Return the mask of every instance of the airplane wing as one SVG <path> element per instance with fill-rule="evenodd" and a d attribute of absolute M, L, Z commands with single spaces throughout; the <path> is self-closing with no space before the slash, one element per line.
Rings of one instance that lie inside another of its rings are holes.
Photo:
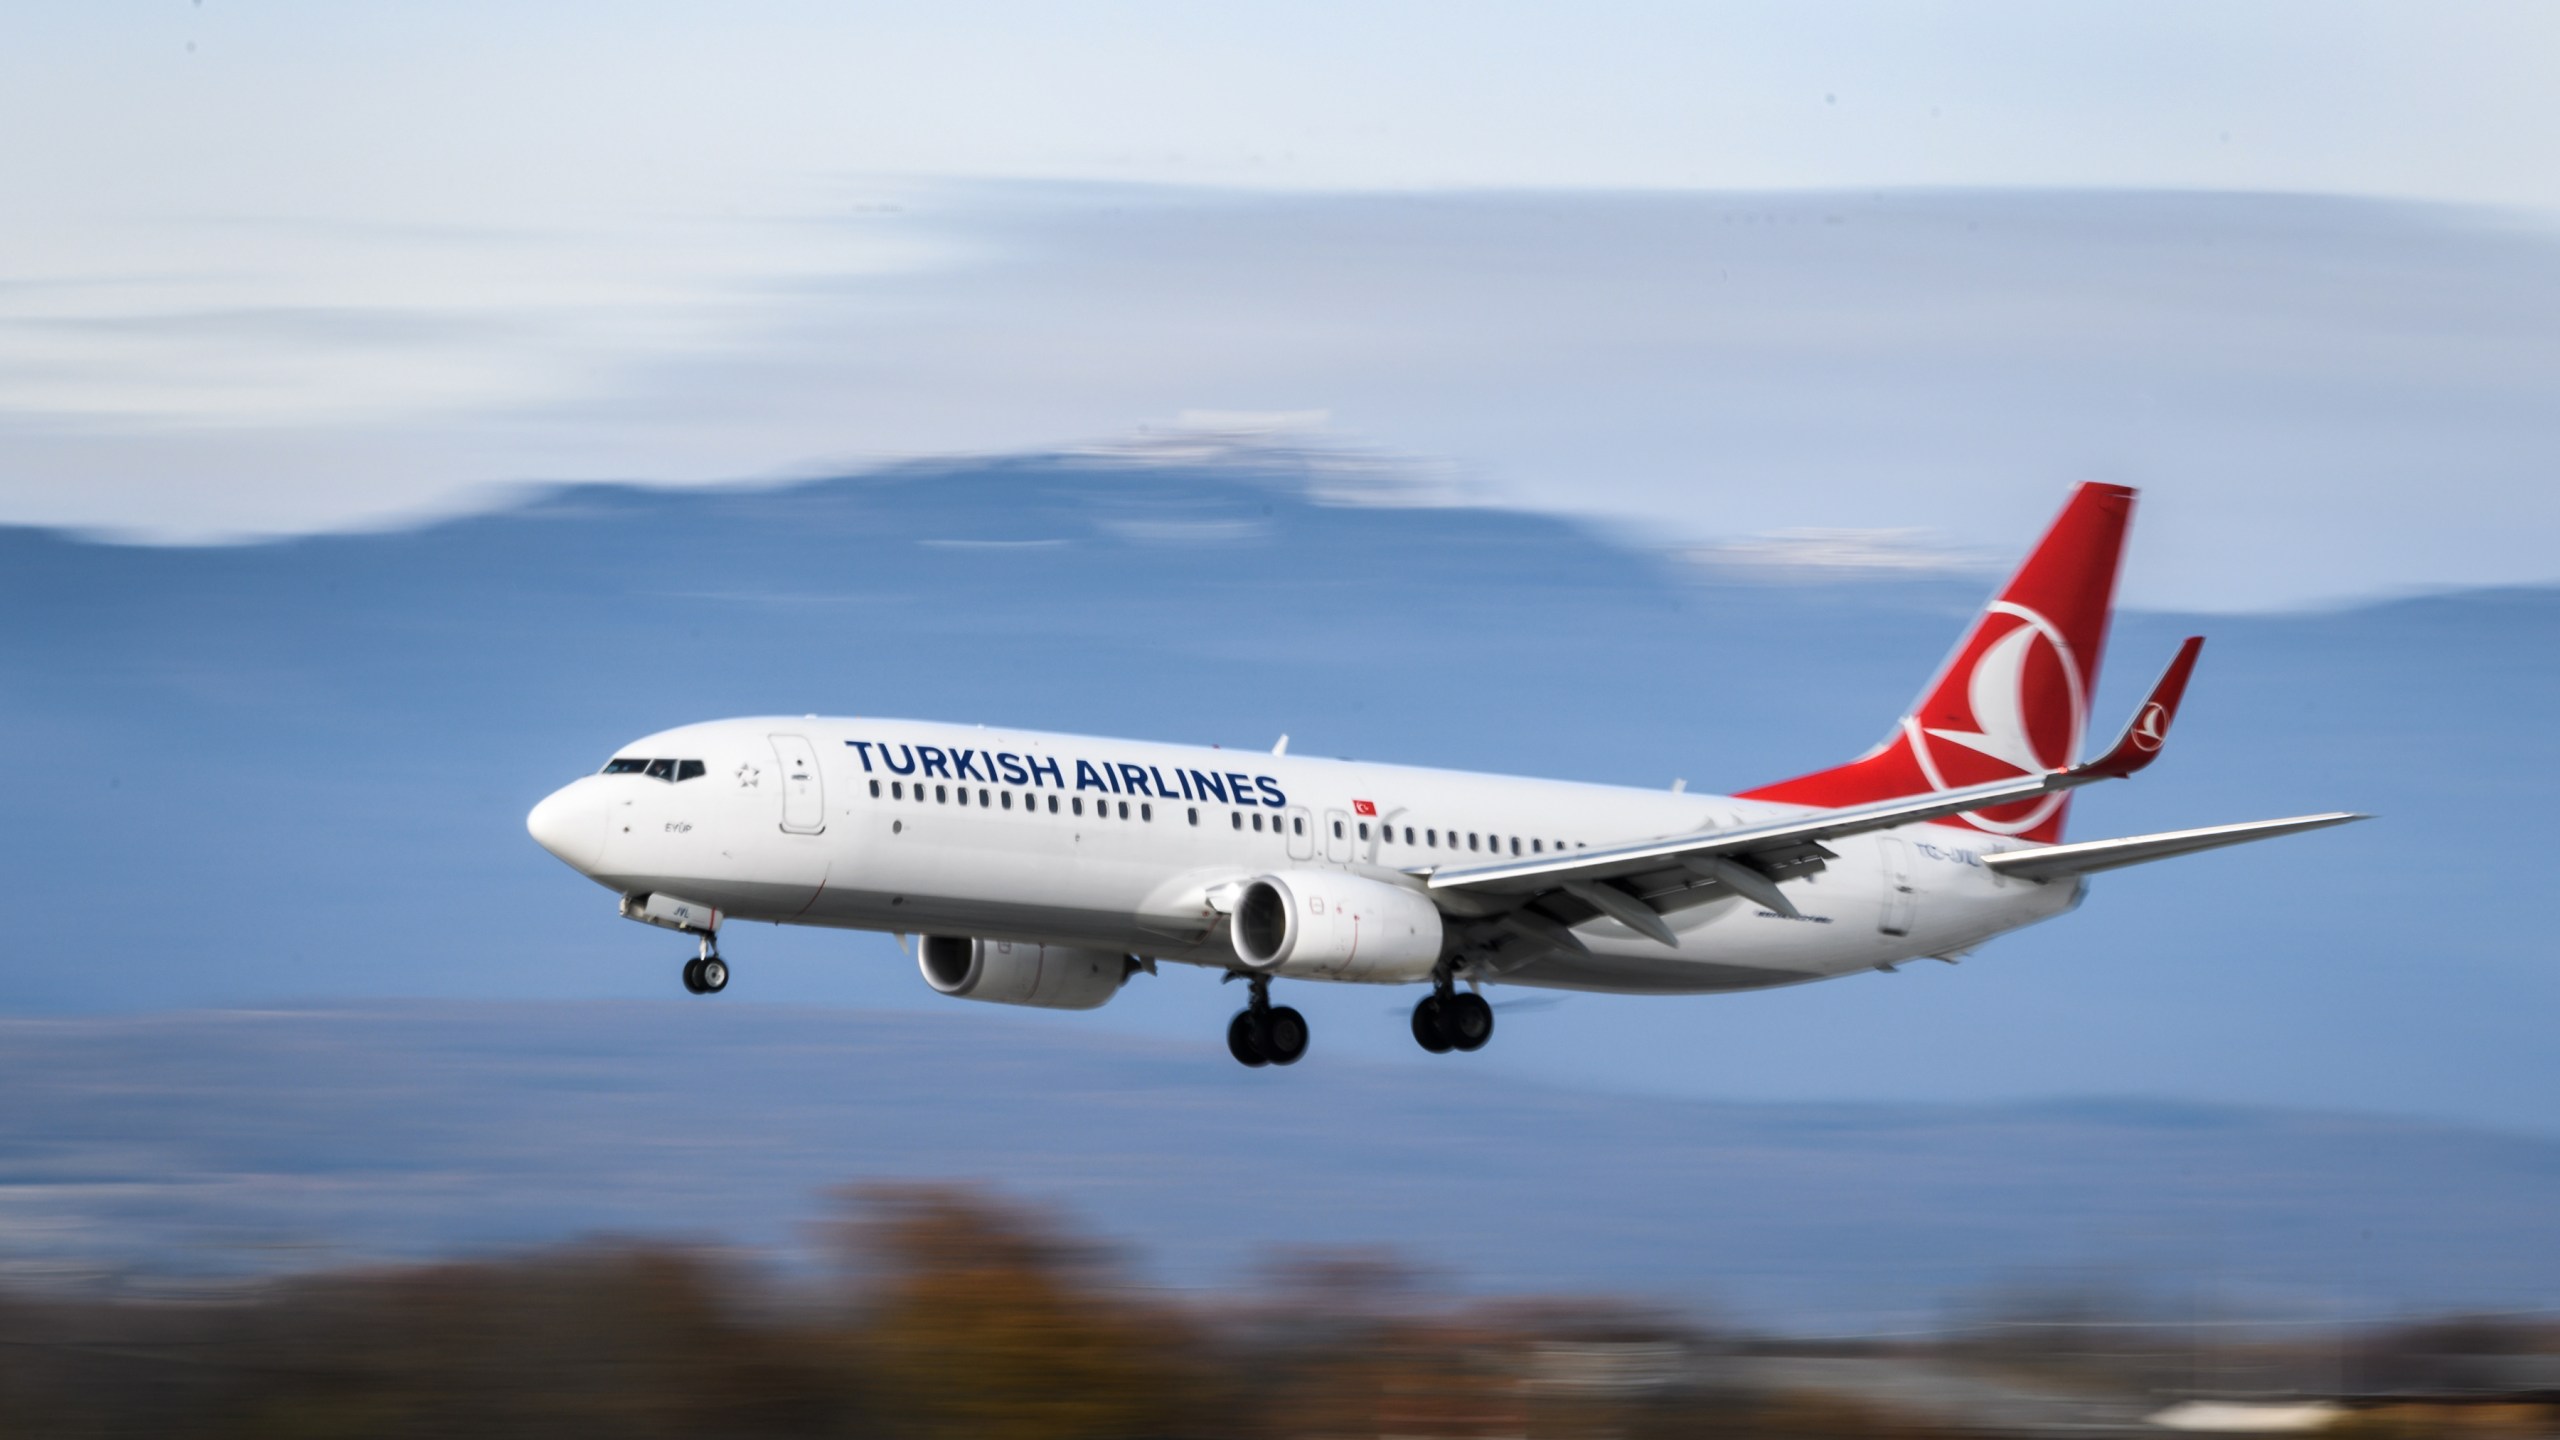
<path fill-rule="evenodd" d="M 1984 865 L 2000 874 L 2039 881 L 2098 872 L 2211 849 L 2364 820 L 2370 816 L 2347 812 L 2330 813 L 2199 828 L 2112 839 L 2056 845 L 1982 856 Z"/>
<path fill-rule="evenodd" d="M 2102 780 L 2127 777 L 2148 765 L 2160 753 L 2203 640 L 2190 636 L 2113 746 L 2096 759 L 2064 770 L 1846 808 L 1813 810 L 1781 819 L 1654 840 L 1429 873 L 1425 883 L 1446 908 L 1498 915 L 1510 928 L 1546 944 L 1577 951 L 1586 948 L 1570 926 L 1603 914 L 1674 949 L 1678 940 L 1663 915 L 1735 893 L 1784 916 L 1798 913 L 1777 882 L 1820 870 L 1834 855 L 1821 841 L 2019 802 Z"/>

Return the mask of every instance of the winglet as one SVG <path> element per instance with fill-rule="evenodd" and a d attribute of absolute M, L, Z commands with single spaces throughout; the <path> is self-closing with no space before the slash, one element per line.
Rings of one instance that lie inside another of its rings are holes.
<path fill-rule="evenodd" d="M 2114 779 L 2128 777 L 2149 765 L 2162 750 L 2203 643 L 2203 636 L 2190 636 L 2185 642 L 2112 747 L 2102 755 L 2068 773 L 2075 779 Z"/>

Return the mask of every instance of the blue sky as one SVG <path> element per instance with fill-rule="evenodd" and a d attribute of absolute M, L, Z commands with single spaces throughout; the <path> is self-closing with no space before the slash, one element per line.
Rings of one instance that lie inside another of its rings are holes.
<path fill-rule="evenodd" d="M 1503 502 L 1589 514 L 1686 544 L 1812 527 L 1887 527 L 1960 549 L 2011 548 L 2054 487 L 2082 477 L 2135 482 L 2161 499 L 2138 601 L 2252 609 L 2435 585 L 2560 579 L 2560 519 L 2537 467 L 2553 450 L 2560 102 L 2545 82 L 2560 15 L 2534 5 L 1249 6 L 819 5 L 372 8 L 215 3 L 57 8 L 20 21 L 0 63 L 0 186 L 0 520 L 97 526 L 176 539 L 373 524 L 488 503 L 492 487 L 534 478 L 709 482 L 805 473 L 883 457 L 1055 449 L 1211 411 L 1282 412 L 1437 466 Z"/>

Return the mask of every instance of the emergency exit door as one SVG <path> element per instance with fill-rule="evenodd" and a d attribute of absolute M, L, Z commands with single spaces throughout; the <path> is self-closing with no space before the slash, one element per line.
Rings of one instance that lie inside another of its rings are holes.
<path fill-rule="evenodd" d="M 1311 860 L 1315 853 L 1315 838 L 1312 832 L 1314 822 L 1310 810 L 1304 806 L 1289 807 L 1286 813 L 1287 835 L 1287 852 L 1292 860 Z M 1274 816 L 1274 824 L 1282 823 L 1282 817 Z"/>
<path fill-rule="evenodd" d="M 1346 863 L 1351 860 L 1353 852 L 1351 833 L 1352 819 L 1348 812 L 1328 809 L 1325 813 L 1325 829 L 1324 842 L 1327 860 L 1336 863 Z"/>

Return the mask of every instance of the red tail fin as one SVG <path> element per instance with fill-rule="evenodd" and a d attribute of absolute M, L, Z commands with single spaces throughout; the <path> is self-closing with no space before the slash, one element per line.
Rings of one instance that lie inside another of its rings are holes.
<path fill-rule="evenodd" d="M 1972 626 L 1910 712 L 1879 748 L 1848 764 L 1743 793 L 1745 798 L 1827 807 L 1869 803 L 2065 768 L 2078 759 L 2106 637 L 2118 567 L 2135 492 L 2119 485 L 2079 485 L 2044 537 Z M 2068 797 L 2059 793 L 2022 804 L 1959 816 L 1943 822 L 2047 844 L 2060 840 Z"/>

